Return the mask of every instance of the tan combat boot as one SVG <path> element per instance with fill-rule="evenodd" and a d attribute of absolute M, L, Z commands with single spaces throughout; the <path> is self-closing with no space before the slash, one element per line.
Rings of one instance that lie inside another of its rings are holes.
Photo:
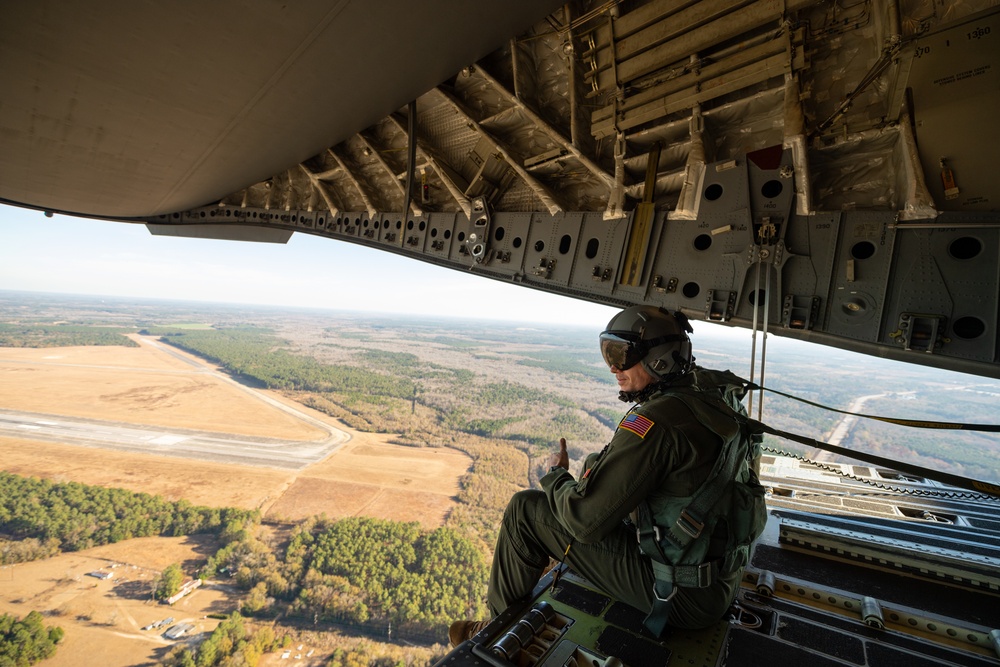
<path fill-rule="evenodd" d="M 449 640 L 452 647 L 456 647 L 463 642 L 473 637 L 489 624 L 490 620 L 472 621 L 457 621 L 451 624 L 449 628 Z"/>

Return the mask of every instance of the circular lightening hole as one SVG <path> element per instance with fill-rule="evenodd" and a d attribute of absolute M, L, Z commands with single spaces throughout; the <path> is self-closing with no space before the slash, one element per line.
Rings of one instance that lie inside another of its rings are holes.
<path fill-rule="evenodd" d="M 706 250 L 711 247 L 713 241 L 711 235 L 707 234 L 699 234 L 694 240 L 693 244 L 695 249 L 701 251 Z"/>
<path fill-rule="evenodd" d="M 459 242 L 463 242 L 465 239 L 465 233 L 463 232 L 459 232 L 457 239 Z"/>
<path fill-rule="evenodd" d="M 494 239 L 498 242 L 502 241 L 505 236 L 505 228 L 501 226 L 495 229 L 494 234 Z"/>
<path fill-rule="evenodd" d="M 414 221 L 412 220 L 408 220 L 407 225 L 407 229 L 411 232 L 414 226 Z"/>
<path fill-rule="evenodd" d="M 545 246 L 544 242 L 540 240 L 535 243 L 534 248 L 536 252 L 541 252 L 544 250 Z"/>
<path fill-rule="evenodd" d="M 446 229 L 443 234 L 445 239 L 447 240 L 451 238 L 452 233 L 450 229 Z"/>
<path fill-rule="evenodd" d="M 723 192 L 723 187 L 719 184 L 712 184 L 707 187 L 704 192 L 704 196 L 706 200 L 713 201 L 718 200 L 722 196 Z"/>
<path fill-rule="evenodd" d="M 871 258 L 875 253 L 875 247 L 873 243 L 869 241 L 863 241 L 855 244 L 851 249 L 851 255 L 854 259 L 861 260 Z"/>
<path fill-rule="evenodd" d="M 589 259 L 594 259 L 597 254 L 599 249 L 600 243 L 597 238 L 591 238 L 588 242 L 586 246 L 585 252 L 585 256 Z"/>
<path fill-rule="evenodd" d="M 748 294 L 748 301 L 751 305 L 756 306 L 759 304 L 764 304 L 766 295 L 765 290 L 758 290 L 752 291 Z"/>
<path fill-rule="evenodd" d="M 779 196 L 783 189 L 783 184 L 777 180 L 768 180 L 761 188 L 761 194 L 765 197 L 770 199 Z"/>
<path fill-rule="evenodd" d="M 960 338 L 968 340 L 977 338 L 986 332 L 986 326 L 984 322 L 978 318 L 970 316 L 966 316 L 956 319 L 952 326 L 953 333 Z"/>
<path fill-rule="evenodd" d="M 420 222 L 418 226 L 419 231 L 423 232 L 426 228 L 426 221 L 420 221 Z"/>
<path fill-rule="evenodd" d="M 952 257 L 961 260 L 971 259 L 977 256 L 982 250 L 982 244 L 978 239 L 971 237 L 962 237 L 953 241 L 949 246 L 949 252 Z"/>
<path fill-rule="evenodd" d="M 690 298 L 697 297 L 700 292 L 700 287 L 697 283 L 693 282 L 687 282 L 682 288 L 682 293 L 685 297 Z"/>
<path fill-rule="evenodd" d="M 522 243 L 522 239 L 519 237 L 515 237 L 513 241 L 512 242 L 512 246 L 516 249 L 521 247 Z"/>
<path fill-rule="evenodd" d="M 430 234 L 431 238 L 436 238 L 438 234 L 438 229 L 436 228 L 432 228 Z"/>

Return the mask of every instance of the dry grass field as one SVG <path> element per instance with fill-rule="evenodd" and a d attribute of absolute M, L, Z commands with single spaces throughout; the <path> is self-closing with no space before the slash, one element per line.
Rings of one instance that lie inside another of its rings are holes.
<path fill-rule="evenodd" d="M 203 587 L 171 607 L 150 601 L 151 586 L 163 568 L 172 562 L 192 564 L 205 557 L 214 547 L 213 541 L 202 536 L 173 538 L 143 538 L 58 556 L 50 559 L 0 568 L 0 611 L 21 617 L 33 610 L 40 610 L 46 617 L 46 624 L 62 627 L 66 634 L 55 656 L 44 663 L 47 667 L 76 667 L 82 665 L 145 665 L 157 663 L 175 643 L 161 636 L 174 623 L 157 630 L 140 630 L 146 625 L 170 617 L 193 624 L 196 632 L 211 632 L 219 621 L 205 617 L 212 613 L 224 613 L 233 608 L 238 596 L 235 590 L 214 586 Z M 113 574 L 111 579 L 101 580 L 87 574 L 102 570 Z"/>
<path fill-rule="evenodd" d="M 326 435 L 323 431 L 288 414 L 265 406 L 260 400 L 210 374 L 208 365 L 193 366 L 159 349 L 144 344 L 139 347 L 0 348 L 0 407 L 22 411 L 116 421 L 146 425 L 175 426 L 227 433 L 302 440 L 322 439 Z"/>
<path fill-rule="evenodd" d="M 296 404 L 298 411 L 350 433 L 351 440 L 330 457 L 295 474 L 283 470 L 191 460 L 13 438 L 0 438 L 0 468 L 16 474 L 123 488 L 157 494 L 171 500 L 183 498 L 197 504 L 261 509 L 274 518 L 296 521 L 321 512 L 334 519 L 358 514 L 420 523 L 428 529 L 441 525 L 458 491 L 458 480 L 469 468 L 470 458 L 454 450 L 404 447 L 387 443 L 393 435 L 356 433 L 324 414 Z M 316 440 L 326 435 L 322 430 L 253 396 L 257 393 L 290 404 L 289 400 L 273 392 L 247 391 L 210 374 L 210 367 L 193 357 L 144 344 L 138 348 L 92 347 L 46 348 L 0 348 L 0 408 L 149 425 L 159 425 L 297 440 Z"/>
<path fill-rule="evenodd" d="M 460 477 L 470 468 L 470 457 L 450 449 L 412 448 L 388 443 L 393 436 L 354 432 L 324 414 L 296 404 L 296 410 L 350 433 L 351 440 L 326 459 L 299 472 L 207 462 L 0 436 L 0 469 L 21 475 L 130 489 L 203 505 L 260 508 L 269 519 L 296 520 L 323 513 L 332 518 L 360 515 L 416 522 L 429 529 L 440 525 L 455 502 Z M 323 430 L 255 397 L 253 393 L 214 376 L 202 361 L 194 365 L 158 348 L 143 345 L 138 348 L 77 347 L 36 349 L 0 348 L 0 408 L 37 413 L 306 441 L 327 437 Z M 201 537 L 182 538 L 144 538 L 0 569 L 0 613 L 22 615 L 37 609 L 66 631 L 64 642 L 48 665 L 153 665 L 174 644 L 142 626 L 168 616 L 195 624 L 198 632 L 210 632 L 217 622 L 205 615 L 234 610 L 239 594 L 225 587 L 207 587 L 169 608 L 149 601 L 149 584 L 168 563 L 181 562 L 191 574 L 215 548 Z M 103 581 L 86 574 L 107 567 L 118 562 L 114 579 Z M 298 665 L 320 664 L 327 653 L 318 650 L 312 660 L 293 661 Z M 279 656 L 270 656 L 261 664 L 286 664 Z M 271 392 L 258 392 L 288 404 L 289 400 Z"/>

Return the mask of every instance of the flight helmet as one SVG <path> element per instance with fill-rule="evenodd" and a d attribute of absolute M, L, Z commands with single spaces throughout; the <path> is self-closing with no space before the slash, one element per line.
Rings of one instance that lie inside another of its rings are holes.
<path fill-rule="evenodd" d="M 639 363 L 658 382 L 667 381 L 682 375 L 692 367 L 694 361 L 690 339 L 687 334 L 694 332 L 686 316 L 679 312 L 672 313 L 660 307 L 648 306 L 632 306 L 624 310 L 611 319 L 605 331 L 600 334 L 601 353 L 606 363 L 624 371 Z"/>

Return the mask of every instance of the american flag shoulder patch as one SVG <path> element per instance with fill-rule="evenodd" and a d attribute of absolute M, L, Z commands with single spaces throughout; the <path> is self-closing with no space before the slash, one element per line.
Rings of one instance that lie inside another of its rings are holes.
<path fill-rule="evenodd" d="M 632 432 L 643 439 L 649 430 L 655 423 L 643 415 L 632 413 L 624 418 L 619 424 L 619 428 L 623 428 Z"/>

